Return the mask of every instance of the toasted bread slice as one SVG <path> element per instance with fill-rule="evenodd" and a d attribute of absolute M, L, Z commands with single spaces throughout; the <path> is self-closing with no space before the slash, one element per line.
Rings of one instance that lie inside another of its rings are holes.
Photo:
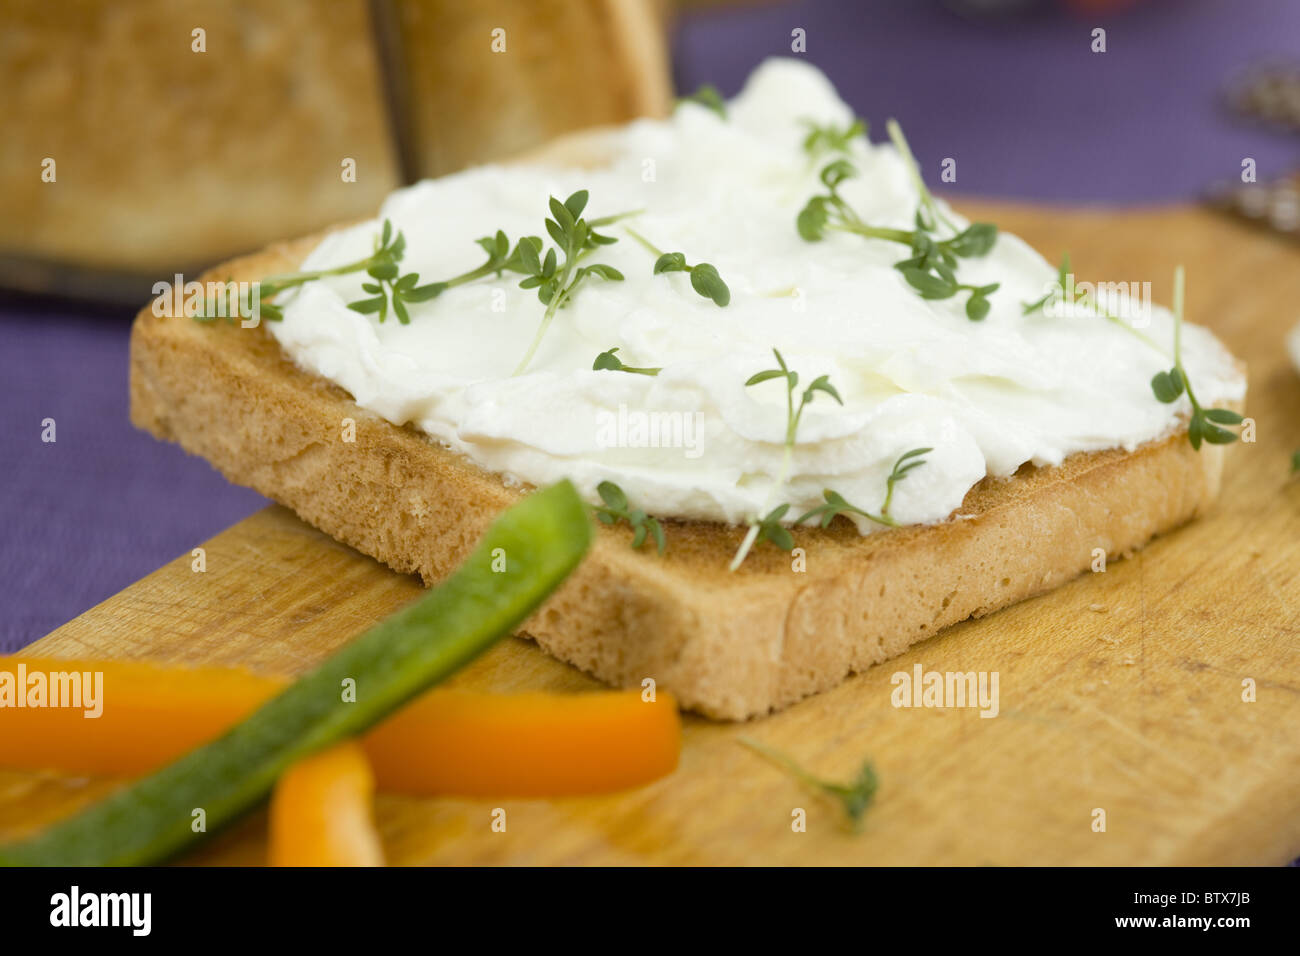
<path fill-rule="evenodd" d="M 743 719 L 788 706 L 969 617 L 978 617 L 1057 586 L 1089 568 L 1099 547 L 1113 559 L 1200 514 L 1217 496 L 1225 449 L 1208 445 L 1195 452 L 1181 430 L 1129 453 L 1119 450 L 1072 455 L 1059 468 L 1024 467 L 1010 479 L 987 478 L 969 491 L 958 513 L 942 524 L 891 529 L 863 537 L 847 522 L 795 531 L 801 556 L 761 545 L 734 574 L 727 567 L 746 529 L 707 522 L 667 522 L 668 551 L 662 558 L 650 546 L 634 552 L 627 526 L 601 526 L 591 554 L 563 587 L 528 621 L 523 633 L 550 653 L 614 685 L 637 685 L 648 678 L 673 692 L 684 706 L 715 718 Z M 435 582 L 459 564 L 494 517 L 524 492 L 408 427 L 398 427 L 360 408 L 343 389 L 295 367 L 266 329 L 155 316 L 148 306 L 136 317 L 131 340 L 131 416 L 135 425 L 207 459 L 227 477 L 280 502 L 323 531 L 396 569 Z M 250 280 L 295 269 L 321 237 L 309 237 L 226 263 L 204 278 Z M 344 441 L 348 419 L 355 423 L 355 441 Z"/>

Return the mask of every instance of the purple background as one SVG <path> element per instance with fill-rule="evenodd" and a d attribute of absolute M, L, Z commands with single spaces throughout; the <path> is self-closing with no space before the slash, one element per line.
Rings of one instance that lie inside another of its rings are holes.
<path fill-rule="evenodd" d="M 1235 120 L 1222 105 L 1222 88 L 1244 68 L 1261 63 L 1300 62 L 1300 3 L 1295 0 L 1145 0 L 1122 14 L 1106 17 L 1064 16 L 1056 4 L 1042 3 L 1024 17 L 966 20 L 931 0 L 784 3 L 738 15 L 723 9 L 689 20 L 675 42 L 676 81 L 685 92 L 711 81 L 728 97 L 737 93 L 752 66 L 768 55 L 790 55 L 791 29 L 806 30 L 808 59 L 825 71 L 843 95 L 871 125 L 873 140 L 885 139 L 884 120 L 898 118 L 930 181 L 935 181 L 940 158 L 957 158 L 957 190 L 965 194 L 1072 202 L 1149 203 L 1198 197 L 1211 181 L 1239 177 L 1243 157 L 1256 158 L 1260 179 L 1270 179 L 1300 166 L 1300 135 Z M 1091 53 L 1091 30 L 1098 25 L 1106 28 L 1107 53 Z"/>
<path fill-rule="evenodd" d="M 957 157 L 960 192 L 1044 200 L 1126 203 L 1192 199 L 1212 180 L 1235 176 L 1245 155 L 1256 158 L 1263 179 L 1300 164 L 1300 137 L 1239 124 L 1225 114 L 1217 98 L 1223 83 L 1244 65 L 1285 54 L 1300 60 L 1300 1 L 1150 0 L 1121 15 L 1084 19 L 1043 11 L 1012 20 L 974 22 L 926 0 L 823 1 L 696 13 L 681 22 L 674 41 L 678 87 L 689 91 L 707 80 L 731 95 L 751 68 L 766 55 L 788 53 L 791 28 L 807 30 L 809 59 L 827 71 L 849 101 L 880 131 L 888 114 L 900 118 L 922 162 L 945 156 Z M 0 652 L 17 650 L 261 506 L 260 496 L 228 484 L 206 464 L 134 430 L 128 425 L 126 383 L 130 310 L 7 299 L 0 302 L 0 577 L 9 588 L 0 623 Z M 1107 27 L 1109 53 L 1089 53 L 1090 30 L 1098 24 Z M 57 443 L 41 443 L 41 420 L 57 421 Z"/>

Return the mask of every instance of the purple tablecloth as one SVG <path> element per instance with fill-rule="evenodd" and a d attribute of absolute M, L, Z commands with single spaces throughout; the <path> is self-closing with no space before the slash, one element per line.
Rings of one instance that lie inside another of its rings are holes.
<path fill-rule="evenodd" d="M 3 543 L 0 547 L 0 579 L 8 583 L 8 607 L 0 625 L 0 653 L 17 650 L 263 505 L 265 500 L 249 490 L 230 485 L 206 463 L 132 428 L 128 423 L 127 371 L 129 316 L 116 311 L 87 315 L 85 309 L 27 307 L 0 311 L 0 404 L 3 408 L 0 445 L 4 450 Z M 42 441 L 45 419 L 54 419 L 54 443 Z"/>
<path fill-rule="evenodd" d="M 1237 68 L 1279 53 L 1300 57 L 1300 2 L 1257 0 L 1249 4 L 1195 0 L 1153 0 L 1122 16 L 1106 19 L 1108 53 L 1089 52 L 1091 21 L 1048 15 L 1007 23 L 971 22 L 929 2 L 836 2 L 826 1 L 694 14 L 682 23 L 675 42 L 679 88 L 690 90 L 709 80 L 730 95 L 761 57 L 789 53 L 791 29 L 806 30 L 808 58 L 823 68 L 878 132 L 888 114 L 898 116 L 923 162 L 947 155 L 958 159 L 958 188 L 965 193 L 1049 200 L 1134 202 L 1194 198 L 1209 181 L 1234 175 L 1245 155 L 1256 158 L 1262 178 L 1300 163 L 1300 139 L 1231 122 L 1215 100 L 1218 88 Z M 229 485 L 207 464 L 133 430 L 127 422 L 126 376 L 129 311 L 8 302 L 0 303 L 0 482 L 0 573 L 9 587 L 0 633 L 0 653 L 21 647 L 261 506 L 258 495 Z M 56 420 L 56 442 L 42 442 L 42 420 Z"/>

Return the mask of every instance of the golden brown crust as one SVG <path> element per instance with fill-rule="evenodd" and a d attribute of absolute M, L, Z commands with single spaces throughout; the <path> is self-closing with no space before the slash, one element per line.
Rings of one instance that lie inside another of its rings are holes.
<path fill-rule="evenodd" d="M 1010 479 L 986 479 L 969 492 L 957 517 L 939 525 L 902 528 L 861 537 L 848 523 L 796 532 L 806 570 L 795 571 L 792 554 L 757 547 L 736 574 L 726 570 L 744 529 L 714 523 L 669 521 L 667 556 L 630 549 L 628 528 L 600 526 L 592 553 L 566 584 L 529 620 L 524 631 L 552 654 L 614 684 L 634 685 L 649 677 L 674 692 L 684 706 L 715 718 L 742 719 L 787 706 L 966 618 L 985 614 L 1057 586 L 1088 568 L 1098 547 L 1114 558 L 1200 514 L 1217 495 L 1223 459 L 1221 446 L 1194 451 L 1181 432 L 1127 454 L 1119 450 L 1075 455 L 1057 468 L 1024 468 Z M 294 509 L 304 520 L 398 570 L 436 581 L 459 563 L 492 519 L 522 493 L 410 428 L 396 427 L 358 407 L 345 391 L 293 366 L 266 330 L 157 317 L 146 307 L 134 321 L 131 346 L 131 405 L 134 424 L 206 458 L 228 477 Z M 212 278 L 251 279 L 295 268 L 320 237 L 280 244 L 212 270 Z M 355 442 L 342 441 L 347 418 L 356 422 Z"/>

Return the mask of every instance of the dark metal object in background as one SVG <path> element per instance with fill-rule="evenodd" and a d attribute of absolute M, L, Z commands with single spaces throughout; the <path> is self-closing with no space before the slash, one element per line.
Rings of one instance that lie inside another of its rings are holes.
<path fill-rule="evenodd" d="M 1250 222 L 1300 240 L 1300 171 L 1277 181 L 1234 185 L 1220 184 L 1211 189 L 1208 200 L 1214 208 Z"/>
<path fill-rule="evenodd" d="M 1300 63 L 1268 65 L 1249 69 L 1228 84 L 1226 98 L 1229 108 L 1239 115 L 1258 120 L 1291 131 L 1300 132 Z"/>
<path fill-rule="evenodd" d="M 1225 90 L 1225 101 L 1230 111 L 1241 117 L 1291 132 L 1300 132 L 1300 63 L 1283 63 L 1250 67 L 1228 83 Z M 1300 170 L 1282 178 L 1266 182 L 1216 184 L 1209 192 L 1208 201 L 1215 209 L 1300 240 Z"/>

